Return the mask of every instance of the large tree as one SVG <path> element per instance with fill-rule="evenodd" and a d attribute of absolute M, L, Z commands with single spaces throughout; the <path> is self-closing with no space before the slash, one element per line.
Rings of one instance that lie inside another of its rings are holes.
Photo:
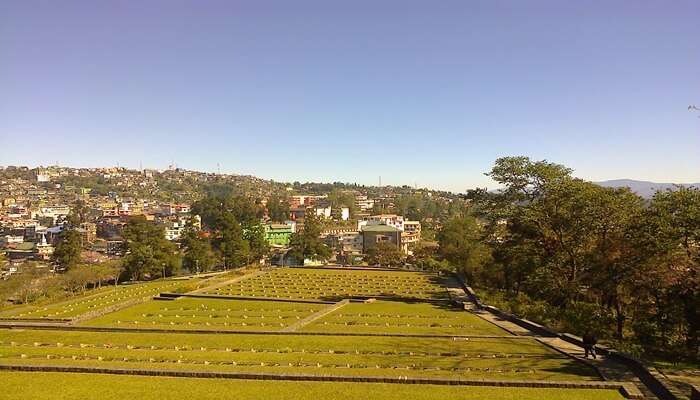
<path fill-rule="evenodd" d="M 677 355 L 697 355 L 700 329 L 700 245 L 700 190 L 679 187 L 672 191 L 658 192 L 649 203 L 627 189 L 609 189 L 572 177 L 569 168 L 544 161 L 533 161 L 525 157 L 505 157 L 497 160 L 489 175 L 503 188 L 496 193 L 472 192 L 472 198 L 486 224 L 486 242 L 492 250 L 493 262 L 486 265 L 480 284 L 504 288 L 511 293 L 523 292 L 538 301 L 545 301 L 562 321 L 568 321 L 563 325 L 577 331 L 593 327 L 622 341 L 630 336 L 649 350 L 675 351 Z M 678 349 L 679 344 L 685 344 L 683 351 Z"/>
<path fill-rule="evenodd" d="M 268 200 L 266 205 L 267 209 L 268 216 L 272 221 L 279 222 L 283 222 L 289 219 L 289 213 L 290 211 L 288 199 L 284 196 L 273 194 Z"/>
<path fill-rule="evenodd" d="M 394 244 L 387 242 L 379 242 L 369 249 L 367 250 L 366 259 L 369 265 L 392 266 L 396 266 L 401 265 L 405 257 L 396 244 Z"/>
<path fill-rule="evenodd" d="M 244 230 L 244 237 L 249 245 L 251 261 L 257 262 L 267 255 L 269 252 L 270 247 L 265 237 L 265 230 L 263 226 L 260 222 L 247 225 Z"/>
<path fill-rule="evenodd" d="M 223 215 L 220 236 L 217 240 L 217 246 L 223 258 L 225 268 L 232 267 L 240 267 L 246 265 L 250 260 L 250 247 L 249 242 L 245 240 L 243 229 L 240 224 L 230 212 Z"/>
<path fill-rule="evenodd" d="M 216 263 L 216 258 L 212 248 L 210 239 L 202 234 L 199 229 L 198 230 L 190 220 L 186 226 L 182 241 L 182 245 L 184 249 L 183 263 L 183 267 L 192 272 L 203 272 L 210 271 Z"/>
<path fill-rule="evenodd" d="M 323 260 L 330 258 L 331 254 L 331 250 L 328 246 L 324 244 L 320 237 L 322 230 L 321 220 L 311 211 L 306 214 L 302 231 L 293 234 L 290 240 L 291 249 L 290 254 L 294 259 L 303 264 L 304 260 L 308 259 Z"/>
<path fill-rule="evenodd" d="M 475 218 L 470 215 L 451 218 L 437 234 L 437 239 L 439 246 L 439 254 L 452 265 L 455 269 L 469 280 L 473 279 L 489 256 L 489 250 L 483 242 L 483 235 L 479 226 Z"/>
<path fill-rule="evenodd" d="M 57 245 L 52 256 L 54 262 L 61 266 L 61 267 L 69 270 L 77 266 L 81 261 L 82 244 L 80 234 L 74 229 L 66 229 L 62 234 L 61 239 Z"/>
<path fill-rule="evenodd" d="M 179 268 L 179 259 L 175 245 L 165 238 L 163 227 L 148 221 L 142 216 L 130 218 L 123 231 L 126 251 L 123 262 L 126 274 L 133 280 L 141 280 L 147 278 L 153 278 L 172 275 Z"/>

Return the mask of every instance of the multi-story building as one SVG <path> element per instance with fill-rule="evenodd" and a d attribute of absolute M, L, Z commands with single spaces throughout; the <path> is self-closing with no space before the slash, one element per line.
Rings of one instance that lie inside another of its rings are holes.
<path fill-rule="evenodd" d="M 91 243 L 96 239 L 97 231 L 97 224 L 89 222 L 85 222 L 80 224 L 78 231 L 80 233 L 82 241 L 84 245 Z"/>
<path fill-rule="evenodd" d="M 377 215 L 373 215 L 365 217 L 361 220 L 358 220 L 358 229 L 360 229 L 364 226 L 375 225 L 385 225 L 394 227 L 400 231 L 404 231 L 404 220 L 403 216 L 392 214 L 381 214 Z"/>
<path fill-rule="evenodd" d="M 371 211 L 373 209 L 374 205 L 374 200 L 372 199 L 368 199 L 368 197 L 364 195 L 357 195 L 356 198 L 356 204 L 359 210 L 363 212 Z"/>
<path fill-rule="evenodd" d="M 408 254 L 412 254 L 413 249 L 417 243 L 421 240 L 421 225 L 419 221 L 404 221 L 404 228 L 401 240 L 404 252 Z"/>
<path fill-rule="evenodd" d="M 382 224 L 376 224 L 374 225 L 367 225 L 363 226 L 361 231 L 363 240 L 363 253 L 367 253 L 367 251 L 375 246 L 379 243 L 391 243 L 401 249 L 401 231 L 393 226 Z"/>

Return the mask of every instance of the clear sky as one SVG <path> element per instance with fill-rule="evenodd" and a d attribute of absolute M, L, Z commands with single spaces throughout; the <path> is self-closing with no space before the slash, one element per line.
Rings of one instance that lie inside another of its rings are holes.
<path fill-rule="evenodd" d="M 182 168 L 222 172 L 244 173 L 286 181 L 343 181 L 370 184 L 407 184 L 458 191 L 491 184 L 483 175 L 498 156 L 521 155 L 563 163 L 575 169 L 578 176 L 593 180 L 627 178 L 671 182 L 700 182 L 700 119 L 686 109 L 691 103 L 700 106 L 700 1 L 528 1 L 412 0 L 154 1 L 58 1 L 0 0 L 0 165 L 140 166 L 165 169 L 173 160 Z"/>

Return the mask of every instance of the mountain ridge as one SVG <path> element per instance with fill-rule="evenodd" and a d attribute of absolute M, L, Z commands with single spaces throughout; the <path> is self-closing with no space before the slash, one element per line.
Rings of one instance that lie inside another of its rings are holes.
<path fill-rule="evenodd" d="M 645 198 L 651 198 L 657 190 L 674 190 L 678 187 L 691 187 L 700 188 L 700 182 L 696 183 L 669 183 L 646 181 L 627 179 L 612 179 L 614 180 L 609 180 L 594 182 L 596 184 L 605 187 L 611 187 L 616 188 L 623 187 L 627 187 L 634 192 Z"/>

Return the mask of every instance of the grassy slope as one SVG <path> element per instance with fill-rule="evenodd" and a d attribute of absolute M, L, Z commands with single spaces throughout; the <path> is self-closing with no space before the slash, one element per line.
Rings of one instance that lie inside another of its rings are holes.
<path fill-rule="evenodd" d="M 146 400 L 167 400 L 186 399 L 217 400 L 225 398 L 234 398 L 238 400 L 268 399 L 289 400 L 316 399 L 342 400 L 380 398 L 386 400 L 402 400 L 406 399 L 421 400 L 435 399 L 448 400 L 475 400 L 479 399 L 500 400 L 537 400 L 541 399 L 556 400 L 615 400 L 624 398 L 616 391 L 588 389 L 546 389 L 524 388 L 468 387 L 421 385 L 270 381 L 251 381 L 204 379 L 78 374 L 0 372 L 0 379 L 3 383 L 3 390 L 0 396 L 4 399 L 45 399 L 66 400 L 96 398 L 107 400 L 119 400 L 127 398 Z"/>
<path fill-rule="evenodd" d="M 88 326 L 104 326 L 136 328 L 140 327 L 157 328 L 212 330 L 280 330 L 328 306 L 323 304 L 293 303 L 284 302 L 223 300 L 196 298 L 181 298 L 173 301 L 150 301 L 93 319 L 82 324 Z"/>
<path fill-rule="evenodd" d="M 312 269 L 290 268 L 279 268 L 262 275 L 243 280 L 233 284 L 212 291 L 212 294 L 245 296 L 313 299 L 335 299 L 353 296 L 377 296 L 384 295 L 415 298 L 430 298 L 443 299 L 447 297 L 447 292 L 440 284 L 440 280 L 434 275 L 412 272 L 377 271 L 357 270 Z"/>
<path fill-rule="evenodd" d="M 302 331 L 315 332 L 398 333 L 452 335 L 509 335 L 509 333 L 477 316 L 454 306 L 447 304 L 413 303 L 379 301 L 371 303 L 351 303 L 316 321 L 304 327 Z"/>
<path fill-rule="evenodd" d="M 171 290 L 185 283 L 184 281 L 168 280 L 161 280 L 151 282 L 110 287 L 103 287 L 66 301 L 42 306 L 32 306 L 0 313 L 1 318 L 39 318 L 46 319 L 69 318 L 75 317 L 85 313 L 100 310 L 132 299 L 152 297 L 162 291 Z"/>
<path fill-rule="evenodd" d="M 467 341 L 454 341 L 450 338 L 347 337 L 337 336 L 265 335 L 246 334 L 232 335 L 201 334 L 111 333 L 27 330 L 0 330 L 0 364 L 65 365 L 104 367 L 246 372 L 325 374 L 377 376 L 381 375 L 435 376 L 498 379 L 596 380 L 591 369 L 552 350 L 531 339 L 471 339 Z"/>

